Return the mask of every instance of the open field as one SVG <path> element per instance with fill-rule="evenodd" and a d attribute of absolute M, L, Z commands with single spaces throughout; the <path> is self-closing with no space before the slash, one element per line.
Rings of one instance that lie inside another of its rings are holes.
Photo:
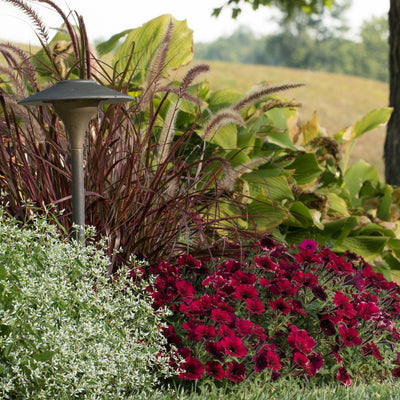
<path fill-rule="evenodd" d="M 356 77 L 315 71 L 301 70 L 279 67 L 256 65 L 232 64 L 222 62 L 206 61 L 211 67 L 211 71 L 207 77 L 208 82 L 211 88 L 218 89 L 230 88 L 245 92 L 254 85 L 263 82 L 276 84 L 305 82 L 305 87 L 282 93 L 287 99 L 295 99 L 303 104 L 299 111 L 301 120 L 305 122 L 310 118 L 314 110 L 317 111 L 320 124 L 330 135 L 334 134 L 351 125 L 371 110 L 388 106 L 389 89 L 388 84 Z M 384 173 L 383 154 L 383 149 L 386 130 L 384 126 L 367 134 L 358 141 L 353 152 L 352 161 L 363 159 L 376 166 L 382 178 Z"/>
<path fill-rule="evenodd" d="M 306 83 L 305 87 L 281 93 L 285 98 L 298 100 L 302 105 L 299 111 L 301 121 L 306 122 L 316 110 L 321 127 L 326 129 L 327 133 L 332 135 L 353 124 L 364 115 L 374 109 L 388 106 L 389 89 L 388 84 L 357 77 L 316 71 L 302 70 L 261 65 L 239 64 L 233 64 L 216 61 L 205 61 L 211 68 L 211 72 L 205 77 L 212 89 L 235 89 L 244 93 L 249 90 L 255 85 L 264 82 L 273 84 L 294 83 Z M 386 127 L 382 127 L 365 135 L 358 142 L 353 151 L 351 162 L 364 159 L 377 168 L 382 178 L 384 174 L 383 149 L 386 131 Z M 33 52 L 37 49 L 21 44 L 21 48 Z M 181 76 L 182 71 L 171 72 L 172 78 Z M 108 63 L 110 58 L 106 56 L 104 61 Z M 195 60 L 194 64 L 202 61 Z M 0 59 L 0 63 L 4 61 Z"/>

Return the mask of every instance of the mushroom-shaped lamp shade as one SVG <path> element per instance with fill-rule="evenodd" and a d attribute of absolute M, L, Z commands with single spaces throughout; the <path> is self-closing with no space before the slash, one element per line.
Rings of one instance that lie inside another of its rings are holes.
<path fill-rule="evenodd" d="M 52 105 L 59 116 L 64 123 L 71 144 L 72 162 L 72 219 L 75 224 L 79 226 L 76 239 L 81 240 L 83 237 L 83 230 L 85 222 L 84 186 L 83 163 L 83 147 L 85 132 L 88 126 L 89 121 L 95 114 L 100 104 L 112 104 L 132 101 L 134 98 L 116 91 L 100 85 L 91 80 L 76 79 L 61 81 L 50 87 L 18 102 L 18 104 L 29 106 L 35 106 Z"/>
<path fill-rule="evenodd" d="M 83 148 L 83 143 L 84 135 L 90 120 L 95 115 L 97 108 L 100 104 L 112 104 L 132 101 L 134 98 L 130 96 L 100 85 L 91 80 L 77 79 L 60 81 L 54 85 L 40 92 L 19 101 L 18 104 L 29 106 L 36 106 L 53 105 L 57 113 L 64 123 L 71 142 L 71 149 Z"/>

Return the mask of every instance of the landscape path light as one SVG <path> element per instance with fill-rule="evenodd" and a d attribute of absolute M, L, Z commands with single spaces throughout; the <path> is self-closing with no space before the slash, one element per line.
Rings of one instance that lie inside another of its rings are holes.
<path fill-rule="evenodd" d="M 133 97 L 105 87 L 91 80 L 79 79 L 73 79 L 56 82 L 58 83 L 44 90 L 22 100 L 17 103 L 28 106 L 41 106 L 52 105 L 60 118 L 63 122 L 71 145 L 72 167 L 72 222 L 78 226 L 76 234 L 76 239 L 82 241 L 84 236 L 85 216 L 85 203 L 84 184 L 83 161 L 83 149 L 85 133 L 89 123 L 96 113 L 99 105 L 104 104 L 113 104 L 132 101 Z"/>

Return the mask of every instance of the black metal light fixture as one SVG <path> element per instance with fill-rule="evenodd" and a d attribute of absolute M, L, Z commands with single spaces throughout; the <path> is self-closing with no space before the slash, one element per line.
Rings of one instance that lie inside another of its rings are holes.
<path fill-rule="evenodd" d="M 83 148 L 85 133 L 89 123 L 96 113 L 99 105 L 104 104 L 113 104 L 132 101 L 134 98 L 116 91 L 100 85 L 91 80 L 77 79 L 59 81 L 54 85 L 42 91 L 24 99 L 17 103 L 28 106 L 35 106 L 52 105 L 64 124 L 70 141 L 72 158 L 72 222 L 78 226 L 76 237 L 80 241 L 84 238 L 85 215 L 84 177 L 83 168 Z"/>

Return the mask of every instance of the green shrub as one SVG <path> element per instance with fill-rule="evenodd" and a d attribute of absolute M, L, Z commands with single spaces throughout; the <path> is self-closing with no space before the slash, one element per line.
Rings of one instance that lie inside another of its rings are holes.
<path fill-rule="evenodd" d="M 172 374 L 168 365 L 169 355 L 163 352 L 164 339 L 159 330 L 162 325 L 163 313 L 154 314 L 146 289 L 147 283 L 137 283 L 130 275 L 121 273 L 117 279 L 111 280 L 104 274 L 110 259 L 91 242 L 85 247 L 61 239 L 53 225 L 45 218 L 32 215 L 28 225 L 21 226 L 0 210 L 0 397 L 4 399 L 95 399 L 148 398 L 159 392 L 159 379 Z"/>

